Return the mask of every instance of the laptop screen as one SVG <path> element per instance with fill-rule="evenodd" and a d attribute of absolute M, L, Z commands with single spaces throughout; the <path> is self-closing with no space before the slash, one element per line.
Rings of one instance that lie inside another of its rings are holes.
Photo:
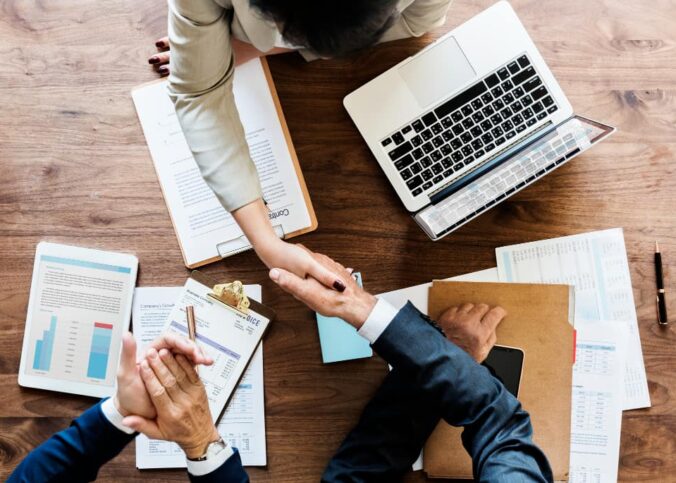
<path fill-rule="evenodd" d="M 471 172 L 445 189 L 441 200 L 423 209 L 415 215 L 415 219 L 431 238 L 436 240 L 446 235 L 542 177 L 614 132 L 614 128 L 577 116 L 575 116 L 506 158 L 500 159 L 488 169 Z"/>

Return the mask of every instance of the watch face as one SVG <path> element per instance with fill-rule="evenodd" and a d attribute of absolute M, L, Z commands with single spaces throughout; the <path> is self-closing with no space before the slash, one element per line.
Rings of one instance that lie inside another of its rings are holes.
<path fill-rule="evenodd" d="M 221 437 L 218 441 L 212 442 L 207 448 L 206 456 L 207 458 L 215 456 L 225 449 L 227 445 Z"/>

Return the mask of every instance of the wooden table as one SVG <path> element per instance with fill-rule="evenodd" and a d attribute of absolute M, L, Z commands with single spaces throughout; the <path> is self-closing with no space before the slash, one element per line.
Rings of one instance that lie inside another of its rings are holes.
<path fill-rule="evenodd" d="M 514 1 L 514 6 L 578 112 L 619 127 L 617 135 L 438 243 L 430 242 L 405 211 L 340 104 L 346 94 L 493 2 L 456 0 L 445 26 L 427 37 L 388 44 L 342 60 L 307 64 L 293 53 L 269 61 L 319 220 L 319 230 L 297 240 L 363 272 L 367 288 L 375 293 L 495 266 L 494 247 L 612 227 L 624 227 L 653 408 L 624 413 L 620 471 L 621 480 L 676 481 L 676 336 L 673 327 L 660 331 L 655 323 L 653 245 L 659 239 L 668 263 L 676 261 L 676 2 L 628 0 Z M 146 61 L 155 39 L 166 32 L 165 2 L 63 0 L 58 2 L 3 0 L 0 18 L 0 266 L 3 272 L 0 299 L 0 477 L 6 477 L 25 454 L 93 403 L 92 399 L 17 387 L 17 376 L 35 245 L 40 239 L 137 253 L 140 260 L 139 286 L 179 285 L 187 275 L 130 96 L 131 87 L 155 78 Z M 315 481 L 387 371 L 380 358 L 322 366 L 314 314 L 268 282 L 266 271 L 253 254 L 247 253 L 207 267 L 205 271 L 217 277 L 262 284 L 265 298 L 281 314 L 265 341 L 265 367 L 268 468 L 250 470 L 253 481 L 288 482 Z M 133 445 L 101 470 L 101 481 L 151 481 L 186 480 L 182 471 L 140 473 L 134 466 Z M 406 481 L 423 481 L 423 474 L 409 475 Z M 676 283 L 667 281 L 673 295 Z"/>

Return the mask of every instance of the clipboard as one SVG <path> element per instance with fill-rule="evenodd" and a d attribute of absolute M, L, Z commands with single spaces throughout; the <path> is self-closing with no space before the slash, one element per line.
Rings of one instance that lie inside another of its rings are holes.
<path fill-rule="evenodd" d="M 195 269 L 191 274 L 165 325 L 165 331 L 170 331 L 187 334 L 187 326 L 178 328 L 176 318 L 185 323 L 185 315 L 183 311 L 186 297 L 196 301 L 195 312 L 198 325 L 197 342 L 204 351 L 214 358 L 214 366 L 200 366 L 200 377 L 206 374 L 209 383 L 205 383 L 210 408 L 215 424 L 219 421 L 233 396 L 249 364 L 254 353 L 258 348 L 270 325 L 276 317 L 274 310 L 251 298 L 246 296 L 242 282 L 219 283 Z M 234 323 L 243 326 L 240 333 L 234 333 L 225 323 L 228 314 L 235 317 Z M 251 338 L 247 338 L 246 333 L 256 321 L 265 321 L 264 326 Z M 218 290 L 224 287 L 239 287 L 239 291 Z M 246 353 L 237 354 L 246 344 Z M 204 319 L 204 313 L 210 317 L 208 323 Z M 221 321 L 225 322 L 223 327 L 216 325 Z M 204 330 L 207 324 L 211 326 L 208 331 Z M 222 377 L 227 371 L 227 378 Z M 245 340 L 240 345 L 239 340 Z M 231 362 L 237 358 L 237 363 Z"/>
<path fill-rule="evenodd" d="M 167 82 L 166 79 L 160 79 L 137 86 L 132 90 L 132 95 L 153 161 L 153 165 L 160 182 L 160 186 L 178 242 L 185 266 L 190 269 L 198 268 L 248 250 L 253 248 L 244 235 L 240 233 L 233 238 L 220 240 L 213 245 L 213 252 L 217 255 L 210 255 L 203 259 L 190 262 L 187 255 L 188 251 L 182 240 L 176 214 L 172 210 L 169 193 L 163 184 L 159 166 L 163 160 L 157 159 L 152 147 L 151 132 L 144 123 L 137 94 L 141 97 L 140 91 L 147 87 Z M 290 231 L 285 229 L 281 223 L 273 223 L 273 228 L 277 236 L 282 239 L 289 239 L 316 230 L 318 226 L 317 219 L 297 155 L 270 71 L 267 61 L 263 56 L 259 60 L 274 108 L 289 156 L 305 209 L 309 219 L 309 225 L 302 228 Z"/>

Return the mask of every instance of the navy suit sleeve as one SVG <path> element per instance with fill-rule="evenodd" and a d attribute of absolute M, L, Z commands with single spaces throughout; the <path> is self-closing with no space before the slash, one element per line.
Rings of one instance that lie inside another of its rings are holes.
<path fill-rule="evenodd" d="M 192 483 L 249 483 L 249 478 L 242 465 L 241 458 L 239 453 L 236 448 L 233 454 L 219 467 L 210 473 L 200 476 L 195 476 L 189 473 L 189 478 Z"/>
<path fill-rule="evenodd" d="M 399 370 L 394 369 L 387 376 L 373 398 L 365 408 L 356 427 L 351 431 L 328 465 L 322 478 L 322 482 L 389 482 L 396 481 L 411 468 L 425 442 L 440 420 L 439 413 L 435 405 L 431 405 L 427 400 Z"/>
<path fill-rule="evenodd" d="M 367 407 L 357 428 L 349 435 L 325 472 L 325 481 L 387 481 L 393 472 L 406 470 L 393 463 L 392 469 L 386 469 L 385 461 L 396 458 L 398 446 L 381 440 L 386 436 L 396 439 L 411 437 L 412 442 L 422 447 L 420 437 L 431 432 L 427 425 L 440 418 L 454 426 L 464 427 L 462 438 L 464 446 L 472 458 L 475 480 L 493 482 L 552 481 L 552 471 L 545 456 L 532 440 L 532 429 L 529 416 L 519 403 L 486 369 L 475 362 L 468 354 L 441 335 L 410 302 L 404 307 L 374 344 L 373 348 L 393 367 L 393 374 L 386 379 L 386 385 L 392 379 L 401 378 L 398 388 L 409 387 L 408 400 L 398 401 L 395 393 L 383 398 L 380 391 Z M 349 449 L 365 446 L 361 457 Z M 390 428 L 385 422 L 391 425 L 403 425 L 402 430 Z M 369 449 L 367 441 L 375 441 Z M 410 391 L 418 393 L 417 400 Z M 362 442 L 356 441 L 357 434 Z"/>
<path fill-rule="evenodd" d="M 64 482 L 75 483 L 95 480 L 100 467 L 118 454 L 135 437 L 119 430 L 106 419 L 98 403 L 72 422 L 70 427 L 54 435 L 27 455 L 10 476 L 7 482 Z"/>

